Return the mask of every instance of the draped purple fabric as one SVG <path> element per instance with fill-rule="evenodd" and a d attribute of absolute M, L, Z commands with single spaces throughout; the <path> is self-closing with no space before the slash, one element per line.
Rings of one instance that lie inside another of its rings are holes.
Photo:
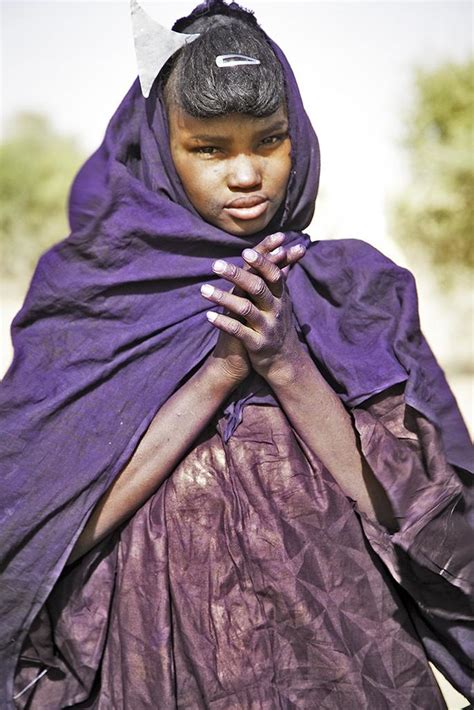
<path fill-rule="evenodd" d="M 227 443 L 224 439 L 225 418 L 218 415 L 165 482 L 121 529 L 64 571 L 33 626 L 22 652 L 15 682 L 18 694 L 37 678 L 39 669 L 48 668 L 47 674 L 17 699 L 19 709 L 79 707 L 91 710 L 166 708 L 236 710 L 312 709 L 349 710 L 356 708 L 439 710 L 446 708 L 427 661 L 424 645 L 436 646 L 435 661 L 468 697 L 470 685 L 470 669 L 468 620 L 473 618 L 466 575 L 469 534 L 462 508 L 468 500 L 443 453 L 436 427 L 403 402 L 403 386 L 395 386 L 352 411 L 364 453 L 401 517 L 400 530 L 391 537 L 381 526 L 361 516 L 317 458 L 307 459 L 281 408 L 272 406 L 245 406 L 241 424 Z"/>
<path fill-rule="evenodd" d="M 213 259 L 220 257 L 239 264 L 241 250 L 258 242 L 264 233 L 246 239 L 225 233 L 202 220 L 189 201 L 176 174 L 169 151 L 166 116 L 157 83 L 146 101 L 136 80 L 110 122 L 102 146 L 79 173 L 71 193 L 70 214 L 72 233 L 41 257 L 24 304 L 13 323 L 14 360 L 2 383 L 0 399 L 0 449 L 2 460 L 0 547 L 2 553 L 0 651 L 1 693 L 10 699 L 15 665 L 26 634 L 58 578 L 73 545 L 96 502 L 127 463 L 158 409 L 213 348 L 218 336 L 204 316 L 210 305 L 200 297 L 199 287 L 204 281 L 225 287 L 210 269 Z M 406 382 L 406 400 L 440 428 L 449 462 L 468 470 L 470 463 L 469 438 L 448 385 L 420 331 L 414 279 L 369 245 L 357 240 L 312 243 L 304 259 L 290 271 L 288 281 L 297 323 L 313 357 L 348 408 L 396 383 Z M 283 212 L 265 232 L 286 231 L 288 242 L 309 241 L 302 233 L 312 218 L 319 180 L 320 158 L 317 138 L 305 112 L 294 75 L 279 47 L 271 43 L 285 70 L 293 165 Z"/>

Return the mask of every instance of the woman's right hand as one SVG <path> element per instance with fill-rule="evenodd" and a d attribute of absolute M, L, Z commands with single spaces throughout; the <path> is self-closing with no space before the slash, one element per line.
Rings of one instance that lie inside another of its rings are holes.
<path fill-rule="evenodd" d="M 239 340 L 221 331 L 215 347 L 210 357 L 219 370 L 223 379 L 237 385 L 244 381 L 251 371 L 251 365 L 245 349 Z M 283 245 L 285 238 L 284 233 L 279 232 L 268 236 L 252 249 L 266 257 L 286 272 L 286 267 L 297 262 L 303 255 L 296 246 L 286 249 Z M 248 265 L 244 265 L 244 269 L 251 269 Z"/>
<path fill-rule="evenodd" d="M 236 386 L 247 377 L 251 369 L 245 350 L 237 339 L 221 332 L 213 352 L 203 365 L 161 406 L 128 463 L 99 501 L 78 538 L 69 557 L 68 564 L 73 563 L 114 530 L 136 511 L 157 489 L 188 451 L 198 435 L 211 420 Z M 297 250 L 283 248 L 284 234 L 275 234 L 267 237 L 254 248 L 283 269 L 302 258 Z"/>

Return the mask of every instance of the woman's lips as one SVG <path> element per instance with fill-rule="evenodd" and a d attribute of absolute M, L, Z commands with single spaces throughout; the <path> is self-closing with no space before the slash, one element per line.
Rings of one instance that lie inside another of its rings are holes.
<path fill-rule="evenodd" d="M 252 197 L 240 197 L 230 202 L 224 207 L 224 211 L 231 216 L 238 219 L 247 220 L 255 219 L 262 216 L 266 211 L 268 209 L 269 203 L 268 199 L 258 196 Z"/>

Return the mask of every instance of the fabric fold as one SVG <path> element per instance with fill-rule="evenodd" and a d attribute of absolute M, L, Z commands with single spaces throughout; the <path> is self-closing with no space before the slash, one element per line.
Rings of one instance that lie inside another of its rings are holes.
<path fill-rule="evenodd" d="M 474 497 L 471 483 L 462 484 L 463 473 L 448 464 L 436 426 L 408 404 L 394 387 L 392 395 L 373 400 L 353 410 L 352 415 L 360 437 L 362 452 L 386 494 L 399 524 L 399 530 L 391 534 L 364 513 L 359 513 L 368 541 L 407 595 L 407 605 L 430 659 L 469 700 L 474 700 L 472 657 L 474 649 L 474 563 L 472 552 Z"/>
<path fill-rule="evenodd" d="M 211 424 L 169 479 L 116 535 L 104 560 L 98 564 L 85 557 L 62 576 L 54 596 L 48 602 L 50 623 L 42 615 L 44 651 L 67 638 L 70 664 L 68 674 L 41 679 L 28 697 L 32 707 L 43 707 L 49 697 L 80 699 L 87 695 L 73 670 L 95 665 L 96 678 L 91 690 L 92 672 L 89 676 L 87 707 L 99 710 L 115 707 L 148 708 L 158 699 L 167 708 L 217 708 L 250 707 L 253 701 L 265 710 L 273 710 L 276 700 L 284 706 L 331 707 L 349 710 L 356 706 L 439 708 L 445 707 L 428 665 L 426 652 L 468 698 L 466 681 L 467 645 L 460 635 L 469 625 L 460 612 L 461 591 L 447 579 L 437 579 L 418 557 L 417 566 L 402 564 L 392 573 L 386 549 L 396 550 L 396 541 L 380 526 L 354 514 L 354 507 L 318 459 L 308 460 L 280 407 L 264 405 L 247 405 L 234 435 L 225 441 L 226 416 Z M 367 413 L 381 427 L 379 445 L 390 448 L 395 431 L 403 433 L 404 394 L 392 389 L 379 395 L 377 404 L 357 411 L 364 419 L 361 430 L 367 426 Z M 423 447 L 439 450 L 439 434 L 429 427 L 421 447 L 417 434 L 411 433 L 411 454 L 418 459 L 417 477 L 425 478 Z M 28 678 L 25 644 L 17 685 Z M 446 465 L 446 484 L 458 488 L 456 472 Z M 411 596 L 420 580 L 431 589 Z M 95 654 L 93 640 L 101 638 L 100 654 Z M 385 418 L 376 407 L 386 407 Z"/>
<path fill-rule="evenodd" d="M 102 146 L 80 171 L 70 194 L 71 235 L 41 257 L 23 306 L 12 325 L 14 360 L 2 383 L 0 393 L 0 453 L 2 458 L 0 540 L 2 574 L 0 582 L 0 684 L 2 696 L 11 699 L 14 669 L 27 632 L 57 582 L 76 539 L 98 500 L 126 465 L 159 408 L 212 351 L 218 335 L 204 316 L 209 307 L 198 290 L 204 281 L 225 287 L 212 271 L 212 261 L 218 257 L 239 264 L 242 250 L 259 242 L 267 232 L 285 231 L 287 243 L 309 244 L 305 258 L 290 270 L 288 283 L 298 327 L 313 358 L 344 403 L 353 407 L 395 383 L 406 382 L 406 399 L 438 426 L 450 463 L 469 468 L 470 439 L 443 374 L 420 332 L 413 278 L 369 245 L 357 240 L 311 243 L 304 233 L 312 217 L 319 181 L 320 161 L 318 140 L 305 111 L 293 72 L 280 49 L 269 40 L 284 69 L 292 153 L 292 169 L 283 211 L 265 232 L 243 240 L 204 222 L 190 203 L 177 176 L 170 154 L 166 113 L 158 81 L 145 101 L 136 80 L 109 124 Z M 234 424 L 240 420 L 238 404 Z"/>

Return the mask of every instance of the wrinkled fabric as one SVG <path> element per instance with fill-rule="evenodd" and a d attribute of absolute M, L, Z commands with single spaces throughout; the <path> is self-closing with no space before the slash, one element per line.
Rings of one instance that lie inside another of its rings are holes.
<path fill-rule="evenodd" d="M 157 82 L 146 101 L 135 82 L 111 121 L 102 146 L 80 172 L 71 193 L 71 235 L 41 257 L 23 307 L 12 325 L 14 359 L 0 390 L 0 453 L 2 458 L 0 540 L 1 559 L 0 600 L 0 688 L 6 699 L 11 697 L 14 668 L 26 634 L 53 589 L 74 544 L 97 501 L 127 463 L 159 408 L 213 349 L 218 335 L 204 316 L 209 307 L 198 291 L 203 281 L 225 286 L 210 270 L 217 256 L 239 264 L 242 249 L 259 241 L 264 233 L 245 239 L 225 233 L 201 219 L 185 195 L 170 157 L 166 116 Z M 354 406 L 395 383 L 406 382 L 406 399 L 439 427 L 449 462 L 467 469 L 472 463 L 467 432 L 445 379 L 420 332 L 413 277 L 358 239 L 334 242 L 312 244 L 303 260 L 290 270 L 288 281 L 297 327 L 315 361 L 346 405 Z M 304 109 L 293 73 L 280 49 L 272 43 L 285 73 L 293 164 L 284 206 L 267 231 L 285 230 L 288 243 L 309 242 L 303 231 L 312 217 L 319 179 L 319 146 Z M 230 435 L 242 418 L 242 400 L 236 400 L 229 411 Z"/>
<path fill-rule="evenodd" d="M 251 405 L 243 409 L 243 421 L 226 444 L 224 436 L 225 418 L 210 427 L 165 483 L 104 550 L 91 552 L 62 577 L 47 610 L 34 633 L 49 638 L 53 627 L 58 654 L 54 670 L 35 685 L 28 708 L 60 707 L 85 700 L 92 686 L 101 656 L 100 679 L 86 706 L 103 710 L 111 708 L 220 708 L 326 708 L 330 710 L 424 708 L 445 708 L 419 637 L 422 622 L 442 631 L 430 635 L 447 650 L 449 676 L 465 677 L 460 686 L 469 691 L 470 660 L 466 655 L 465 637 L 474 614 L 470 601 L 473 577 L 466 562 L 470 539 L 447 534 L 453 508 L 469 501 L 457 475 L 447 463 L 435 428 L 421 415 L 405 405 L 401 392 L 388 392 L 368 405 L 352 411 L 365 455 L 394 505 L 408 511 L 394 535 L 358 513 L 317 458 L 308 461 L 280 408 Z M 413 473 L 405 503 L 393 489 L 395 480 L 409 470 Z M 16 686 L 22 688 L 38 669 L 25 659 Z M 440 576 L 436 565 L 455 548 L 458 562 L 446 565 L 449 574 Z M 38 659 L 48 660 L 48 645 L 37 641 Z M 425 463 L 427 456 L 436 472 L 433 487 Z M 442 549 L 425 543 L 443 537 Z M 21 655 L 32 657 L 29 643 Z M 413 495 L 419 504 L 409 505 Z"/>

